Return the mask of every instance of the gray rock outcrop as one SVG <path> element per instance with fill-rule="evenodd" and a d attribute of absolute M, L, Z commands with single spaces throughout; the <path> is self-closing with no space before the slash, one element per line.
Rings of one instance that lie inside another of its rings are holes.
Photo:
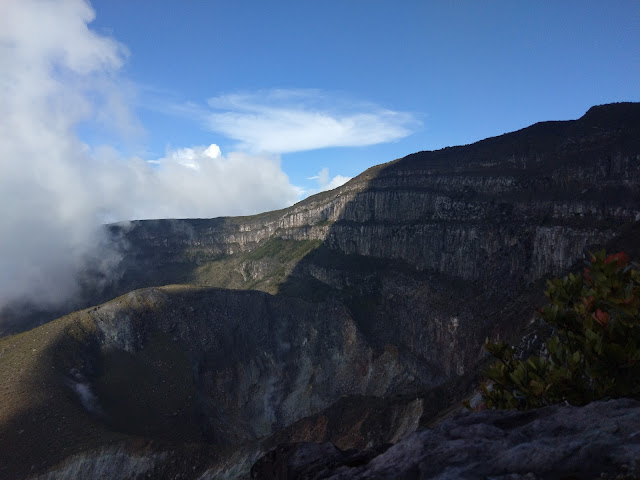
<path fill-rule="evenodd" d="M 506 480 L 625 478 L 640 478 L 640 402 L 626 399 L 594 402 L 584 407 L 555 406 L 529 411 L 488 411 L 460 414 L 439 424 L 435 428 L 416 431 L 380 454 L 380 448 L 367 451 L 343 451 L 329 443 L 320 444 L 304 443 L 283 445 L 265 455 L 252 467 L 252 478 L 260 480 L 303 479 L 307 480 L 388 479 L 412 479 L 467 480 L 497 479 Z"/>
<path fill-rule="evenodd" d="M 0 446 L 0 476 L 19 478 L 61 468 L 102 472 L 104 445 L 114 445 L 113 455 L 134 470 L 144 468 L 158 478 L 164 470 L 190 478 L 208 471 L 213 478 L 240 471 L 274 442 L 306 440 L 330 441 L 347 450 L 394 442 L 420 425 L 425 425 L 468 389 L 485 357 L 484 339 L 517 339 L 530 322 L 541 299 L 545 278 L 579 266 L 586 249 L 623 247 L 632 258 L 640 258 L 640 103 L 596 106 L 576 121 L 540 123 L 519 131 L 464 146 L 419 153 L 372 168 L 336 190 L 315 195 L 287 209 L 241 218 L 138 221 L 106 227 L 124 248 L 120 273 L 110 284 L 105 277 L 93 284 L 87 271 L 85 296 L 76 306 L 89 307 L 26 333 L 0 340 L 0 365 L 7 381 L 0 382 Z M 186 472 L 182 467 L 194 457 L 191 448 L 203 452 Z"/>

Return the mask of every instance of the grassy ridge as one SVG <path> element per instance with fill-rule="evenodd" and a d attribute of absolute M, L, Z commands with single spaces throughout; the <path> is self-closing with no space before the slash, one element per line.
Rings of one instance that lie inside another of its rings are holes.
<path fill-rule="evenodd" d="M 82 406 L 77 396 L 70 387 L 71 367 L 83 364 L 86 348 L 90 347 L 94 324 L 85 310 L 66 316 L 30 331 L 0 339 L 0 444 L 9 447 L 3 450 L 3 458 L 0 464 L 0 478 L 18 478 L 17 473 L 31 469 L 40 470 L 73 453 L 98 447 L 107 443 L 123 439 L 124 436 L 108 429 L 91 417 Z"/>
<path fill-rule="evenodd" d="M 290 240 L 279 238 L 272 238 L 254 250 L 225 257 L 206 263 L 195 270 L 193 284 L 234 289 L 252 289 L 264 291 L 273 294 L 277 293 L 280 286 L 286 279 L 287 275 L 301 259 L 320 246 L 322 242 L 318 240 Z"/>

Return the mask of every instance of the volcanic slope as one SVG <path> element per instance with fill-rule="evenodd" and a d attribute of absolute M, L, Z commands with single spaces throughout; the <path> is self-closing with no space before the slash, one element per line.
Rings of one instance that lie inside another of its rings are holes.
<path fill-rule="evenodd" d="M 86 302 L 118 297 L 99 306 L 79 311 L 30 331 L 0 339 L 0 476 L 18 478 L 51 472 L 88 478 L 151 475 L 155 478 L 205 478 L 224 470 L 242 475 L 265 446 L 290 438 L 334 442 L 342 448 L 363 447 L 396 440 L 429 420 L 467 390 L 484 358 L 484 338 L 516 338 L 529 323 L 545 277 L 565 272 L 581 260 L 585 250 L 611 245 L 626 247 L 632 257 L 639 258 L 637 239 L 640 214 L 640 104 L 624 103 L 593 107 L 580 120 L 543 123 L 470 145 L 418 153 L 370 169 L 336 190 L 319 194 L 283 210 L 242 218 L 142 221 L 108 227 L 111 234 L 128 246 L 119 280 L 104 292 L 87 288 Z"/>

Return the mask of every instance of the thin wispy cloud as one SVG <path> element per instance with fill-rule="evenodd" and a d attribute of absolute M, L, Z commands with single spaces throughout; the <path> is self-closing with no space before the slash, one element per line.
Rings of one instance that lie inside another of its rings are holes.
<path fill-rule="evenodd" d="M 333 147 L 351 147 L 364 146 L 395 141 L 410 135 L 419 122 L 412 114 L 383 108 L 374 104 L 353 101 L 313 89 L 279 89 L 248 93 L 221 95 L 210 99 L 208 103 L 211 110 L 205 117 L 206 127 L 238 142 L 237 149 L 256 152 L 287 153 Z"/>
<path fill-rule="evenodd" d="M 117 40 L 90 29 L 95 14 L 87 0 L 0 0 L 0 175 L 0 306 L 28 297 L 42 304 L 54 304 L 76 294 L 78 273 L 83 270 L 86 258 L 93 258 L 106 275 L 117 268 L 120 251 L 103 237 L 100 223 L 141 218 L 209 217 L 250 214 L 291 205 L 307 192 L 291 184 L 281 165 L 279 153 L 339 146 L 360 146 L 397 140 L 410 134 L 416 122 L 411 114 L 384 109 L 376 105 L 348 100 L 317 90 L 274 90 L 214 97 L 206 104 L 180 103 L 165 91 L 136 87 L 121 72 L 129 57 L 128 49 Z M 238 152 L 221 152 L 216 144 L 169 149 L 150 160 L 120 153 L 118 142 L 95 141 L 90 145 L 77 133 L 83 126 L 112 131 L 106 138 L 139 137 L 144 129 L 130 105 L 140 105 L 136 95 L 170 115 L 192 118 L 237 142 Z M 318 174 L 318 191 L 336 187 L 349 179 L 322 169 Z"/>
<path fill-rule="evenodd" d="M 277 155 L 241 153 L 223 154 L 216 145 L 172 149 L 152 162 L 122 155 L 111 145 L 86 145 L 78 135 L 78 127 L 88 122 L 112 130 L 119 135 L 137 135 L 141 125 L 129 107 L 132 102 L 120 69 L 127 61 L 127 49 L 114 39 L 97 33 L 88 28 L 95 14 L 86 0 L 0 0 L 0 202 L 0 308 L 13 301 L 28 300 L 41 304 L 59 304 L 77 292 L 77 279 L 88 258 L 107 276 L 117 268 L 120 251 L 103 236 L 102 222 L 146 218 L 208 217 L 249 214 L 284 207 L 299 199 L 301 191 L 290 183 Z"/>

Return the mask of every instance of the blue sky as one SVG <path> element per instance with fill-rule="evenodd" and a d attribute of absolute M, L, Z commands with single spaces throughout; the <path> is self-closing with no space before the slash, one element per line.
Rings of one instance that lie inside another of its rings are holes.
<path fill-rule="evenodd" d="M 250 96 L 257 105 L 273 90 L 310 91 L 309 96 L 324 95 L 309 108 L 341 114 L 349 109 L 366 111 L 387 110 L 403 113 L 410 118 L 401 125 L 408 134 L 377 145 L 304 150 L 282 153 L 282 166 L 294 184 L 311 189 L 314 183 L 306 179 L 327 166 L 331 175 L 354 176 L 366 168 L 416 151 L 466 143 L 521 128 L 540 120 L 578 118 L 593 104 L 640 99 L 640 1 L 487 2 L 359 1 L 176 1 L 153 2 L 94 1 L 96 19 L 90 27 L 123 43 L 130 52 L 122 73 L 135 84 L 139 97 L 136 112 L 147 134 L 141 143 L 151 156 L 162 156 L 168 147 L 218 144 L 225 153 L 237 147 L 239 142 L 208 126 L 196 115 L 168 113 L 170 104 L 190 104 L 209 112 L 208 99 L 234 94 Z M 296 108 L 295 101 L 283 107 Z"/>
<path fill-rule="evenodd" d="M 640 99 L 640 1 L 505 1 L 253 0 L 0 0 L 0 305 L 31 294 L 44 303 L 54 303 L 77 292 L 77 273 L 89 256 L 107 277 L 118 266 L 121 246 L 106 242 L 102 223 L 150 218 L 210 217 L 251 214 L 285 207 L 315 192 L 337 186 L 370 167 L 417 151 L 467 143 L 522 128 L 538 121 L 579 118 L 593 104 Z"/>

